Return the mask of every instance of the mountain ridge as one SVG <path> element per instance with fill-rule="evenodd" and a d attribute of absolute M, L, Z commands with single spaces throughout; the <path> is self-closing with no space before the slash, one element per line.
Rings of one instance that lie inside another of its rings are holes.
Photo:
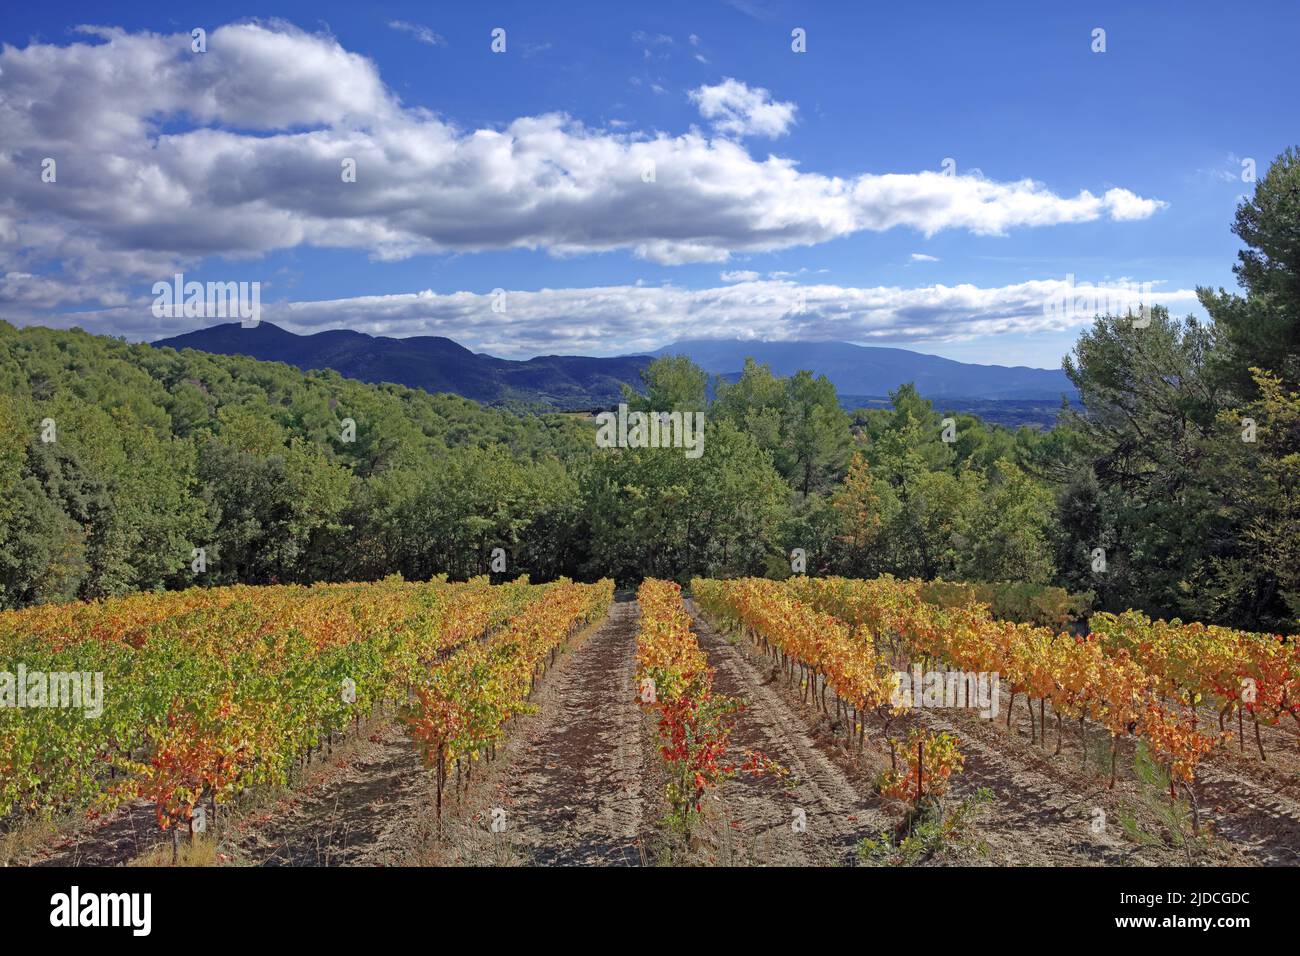
<path fill-rule="evenodd" d="M 238 354 L 261 360 L 283 362 L 304 370 L 332 369 L 344 376 L 368 382 L 389 382 L 434 392 L 450 392 L 488 404 L 519 402 L 566 410 L 608 407 L 619 400 L 621 384 L 640 385 L 640 374 L 655 356 L 685 354 L 711 374 L 733 381 L 741 372 L 747 355 L 771 366 L 776 375 L 791 375 L 803 368 L 830 379 L 841 395 L 884 396 L 909 381 L 927 398 L 1019 402 L 1059 402 L 1062 395 L 1076 396 L 1072 385 L 1062 370 L 976 365 L 897 348 L 852 345 L 845 342 L 768 342 L 734 339 L 684 339 L 649 353 L 607 357 L 548 355 L 517 361 L 474 352 L 449 338 L 439 336 L 387 337 L 350 330 L 327 330 L 302 336 L 265 321 L 250 329 L 231 322 L 153 341 L 153 347 L 189 348 L 217 354 Z"/>
<path fill-rule="evenodd" d="M 936 399 L 1026 400 L 1059 401 L 1062 395 L 1077 397 L 1076 389 L 1062 370 L 1018 366 L 978 365 L 898 348 L 859 345 L 837 341 L 764 341 L 700 339 L 679 341 L 655 351 L 655 356 L 684 354 L 711 374 L 731 375 L 741 371 L 746 356 L 770 365 L 774 374 L 788 376 L 804 368 L 829 378 L 841 394 L 883 396 L 910 381 L 924 397 Z"/>
<path fill-rule="evenodd" d="M 348 330 L 329 330 L 300 336 L 265 321 L 249 329 L 235 323 L 216 325 L 152 342 L 153 347 L 189 348 L 217 354 L 242 355 L 261 360 L 283 362 L 304 370 L 332 369 L 343 376 L 371 383 L 390 382 L 431 392 L 449 392 L 489 404 L 518 402 L 562 409 L 588 408 L 617 402 L 621 384 L 638 382 L 641 371 L 653 360 L 649 355 L 596 358 L 581 356 L 539 356 L 523 361 L 509 360 L 471 351 L 448 337 L 434 336 L 395 338 Z"/>

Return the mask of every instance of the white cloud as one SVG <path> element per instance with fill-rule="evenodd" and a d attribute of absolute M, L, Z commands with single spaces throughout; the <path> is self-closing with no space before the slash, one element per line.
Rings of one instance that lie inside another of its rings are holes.
<path fill-rule="evenodd" d="M 446 39 L 428 27 L 423 25 L 401 20 L 392 20 L 387 23 L 390 28 L 400 31 L 409 33 L 418 41 L 425 44 L 435 46 L 443 46 L 447 45 Z"/>
<path fill-rule="evenodd" d="M 720 279 L 724 282 L 744 282 L 757 280 L 759 277 L 759 273 L 749 270 L 733 270 L 720 272 Z"/>
<path fill-rule="evenodd" d="M 912 253 L 910 259 L 915 262 L 936 262 L 941 261 L 936 257 L 931 255 L 919 253 Z"/>
<path fill-rule="evenodd" d="M 443 294 L 429 292 L 285 303 L 262 303 L 262 318 L 301 334 L 343 327 L 385 336 L 443 335 L 479 351 L 506 356 L 545 354 L 623 354 L 651 350 L 680 338 L 736 338 L 911 343 L 951 341 L 1004 334 L 1061 331 L 1087 324 L 1092 314 L 1051 308 L 1065 296 L 1102 300 L 1114 294 L 1107 286 L 1051 279 L 987 288 L 968 284 L 915 287 L 853 287 L 768 280 L 744 280 L 730 285 L 694 290 L 672 285 L 638 285 L 508 291 L 505 312 L 493 312 L 493 295 L 466 291 Z M 193 330 L 200 322 L 153 318 L 146 300 L 132 307 L 64 315 L 60 321 L 92 330 L 122 332 L 130 337 L 151 339 Z M 1146 303 L 1191 308 L 1196 302 L 1194 290 L 1169 290 L 1145 295 Z"/>
<path fill-rule="evenodd" d="M 1017 227 L 1147 216 L 1164 204 L 1119 188 L 1062 197 L 1032 179 L 1006 183 L 927 172 L 825 176 L 775 154 L 756 159 L 735 139 L 587 126 L 563 114 L 518 117 L 499 126 L 464 129 L 423 109 L 403 106 L 383 82 L 373 61 L 344 49 L 336 39 L 277 22 L 220 26 L 210 32 L 207 54 L 191 54 L 188 34 L 129 33 L 115 28 L 85 27 L 78 43 L 0 47 L 0 273 L 12 277 L 0 291 L 0 306 L 84 303 L 87 290 L 100 289 L 99 303 L 113 307 L 128 290 L 214 256 L 254 265 L 267 252 L 309 246 L 360 250 L 380 260 L 451 252 L 538 249 L 562 256 L 621 250 L 657 263 L 726 262 L 734 255 L 818 244 L 861 231 L 911 228 L 927 235 L 954 228 L 995 235 Z M 772 103 L 767 93 L 730 80 L 696 91 L 702 111 L 773 135 L 790 127 L 794 105 Z M 41 162 L 48 156 L 59 163 L 56 183 L 41 182 Z M 356 160 L 357 182 L 345 184 L 339 174 L 343 159 Z"/>
<path fill-rule="evenodd" d="M 710 121 L 716 131 L 722 134 L 740 137 L 754 135 L 772 138 L 784 135 L 793 124 L 797 106 L 791 102 L 773 101 L 768 90 L 761 88 L 751 88 L 742 82 L 728 77 L 715 86 L 704 85 L 689 92 L 690 99 L 697 105 L 702 117 Z"/>
<path fill-rule="evenodd" d="M 1166 204 L 1159 201 L 1140 197 L 1125 189 L 1111 188 L 1104 194 L 1105 207 L 1113 220 L 1120 221 L 1147 219 Z"/>

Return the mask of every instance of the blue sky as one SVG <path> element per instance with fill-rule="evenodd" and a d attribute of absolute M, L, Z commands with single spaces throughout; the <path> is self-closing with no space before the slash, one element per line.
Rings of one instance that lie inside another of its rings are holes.
<path fill-rule="evenodd" d="M 1237 242 L 1229 229 L 1246 159 L 1263 171 L 1300 131 L 1294 65 L 1300 10 L 1295 3 L 812 4 L 696 2 L 648 4 L 34 4 L 7 10 L 0 33 L 0 315 L 16 322 L 69 325 L 145 339 L 190 330 L 197 322 L 151 315 L 151 284 L 182 269 L 188 279 L 261 281 L 264 318 L 300 331 L 342 326 L 389 334 L 442 334 L 497 355 L 634 352 L 686 337 L 834 338 L 917 349 L 969 361 L 1056 367 L 1087 317 L 1080 309 L 1050 318 L 1042 307 L 1069 274 L 1081 285 L 1143 284 L 1178 313 L 1197 311 L 1187 292 L 1201 285 L 1232 287 Z M 358 184 L 336 185 L 320 171 L 357 152 Z M 208 52 L 197 56 L 177 46 L 196 25 L 208 30 Z M 59 159 L 59 181 L 33 186 L 41 159 Z M 791 51 L 791 29 L 806 30 L 806 53 Z M 492 53 L 490 32 L 506 29 L 506 52 Z M 655 161 L 655 182 L 638 184 L 647 156 Z M 1092 52 L 1094 28 L 1105 29 L 1105 53 Z M 504 310 L 490 309 L 492 289 L 506 289 Z M 120 31 L 74 32 L 83 23 Z"/>

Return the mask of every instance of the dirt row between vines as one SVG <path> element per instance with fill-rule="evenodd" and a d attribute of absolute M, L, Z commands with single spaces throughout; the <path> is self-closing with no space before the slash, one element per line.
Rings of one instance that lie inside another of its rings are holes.
<path fill-rule="evenodd" d="M 715 670 L 714 691 L 743 699 L 747 705 L 738 718 L 731 737 L 732 760 L 745 751 L 759 751 L 790 771 L 789 781 L 771 775 L 756 778 L 744 773 L 724 783 L 719 792 L 707 798 L 714 804 L 708 816 L 709 861 L 724 865 L 847 865 L 855 860 L 855 845 L 862 836 L 877 833 L 890 822 L 869 787 L 847 774 L 815 739 L 805 719 L 780 692 L 777 682 L 737 645 L 714 629 L 688 600 L 698 642 Z"/>
<path fill-rule="evenodd" d="M 643 846 L 653 827 L 655 756 L 643 732 L 643 719 L 635 694 L 635 653 L 639 611 L 632 595 L 619 595 L 607 618 L 578 646 L 570 650 L 544 679 L 536 711 L 513 730 L 505 749 L 501 772 L 476 794 L 476 812 L 484 824 L 466 827 L 447 841 L 450 850 L 437 863 L 517 863 L 529 865 L 639 865 L 645 861 Z M 499 820 L 499 832 L 492 832 L 492 820 Z"/>

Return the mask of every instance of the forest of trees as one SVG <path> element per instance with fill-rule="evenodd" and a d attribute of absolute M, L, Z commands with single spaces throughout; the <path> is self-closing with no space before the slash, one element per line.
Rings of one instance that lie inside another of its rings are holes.
<path fill-rule="evenodd" d="M 706 411 L 704 455 L 688 459 L 680 449 L 597 449 L 594 422 L 579 415 L 510 413 L 461 399 L 241 358 L 159 349 L 73 331 L 0 325 L 0 607 L 207 583 L 258 583 L 478 574 L 490 571 L 493 548 L 506 550 L 506 576 L 598 578 L 789 575 L 791 550 L 804 549 L 808 572 L 1047 583 L 1094 594 L 1099 605 L 1292 633 L 1300 606 L 1300 156 L 1288 149 L 1236 213 L 1241 291 L 1200 290 L 1209 323 L 1152 309 L 1149 325 L 1127 316 L 1098 316 L 1064 364 L 1084 403 L 1047 432 L 991 426 L 970 415 L 946 415 L 905 385 L 889 408 L 845 413 L 830 383 L 805 371 L 785 379 L 750 361 L 738 381 L 715 383 L 711 402 L 706 374 L 683 357 L 660 359 L 646 371 L 643 392 L 626 396 L 634 409 Z M 206 568 L 193 570 L 201 547 Z"/>

